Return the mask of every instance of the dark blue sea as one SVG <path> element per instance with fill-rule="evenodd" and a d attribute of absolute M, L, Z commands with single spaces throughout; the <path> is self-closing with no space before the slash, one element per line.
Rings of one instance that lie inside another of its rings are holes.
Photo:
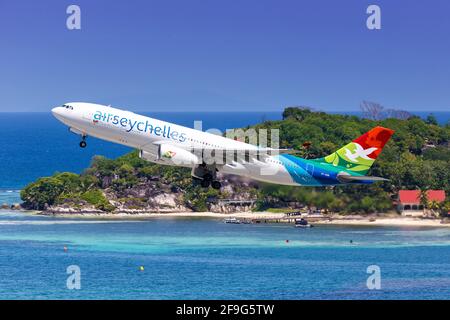
<path fill-rule="evenodd" d="M 448 299 L 450 295 L 450 228 L 425 228 L 347 227 L 325 226 L 301 230 L 285 224 L 230 225 L 214 219 L 158 218 L 139 221 L 90 220 L 43 217 L 0 211 L 0 299 Z M 367 284 L 369 266 L 376 266 L 380 272 L 380 289 L 368 289 Z M 67 284 L 69 266 L 76 266 L 80 270 L 79 289 L 68 289 Z"/>
<path fill-rule="evenodd" d="M 0 210 L 0 299 L 289 299 L 448 299 L 450 295 L 450 228 L 346 227 L 326 226 L 299 230 L 290 225 L 272 224 L 230 225 L 214 219 L 156 218 L 139 221 L 92 219 L 73 219 L 38 216 L 7 210 Z M 89 138 L 88 148 L 83 150 L 78 147 L 79 138 L 72 134 L 49 114 L 0 114 L 0 203 L 18 202 L 18 190 L 38 177 L 52 174 L 57 171 L 79 171 L 88 166 L 95 153 L 115 158 L 127 152 L 128 148 Z M 182 113 L 158 113 L 151 116 L 193 127 L 193 120 L 203 120 L 203 129 L 213 128 L 224 129 L 244 126 L 271 119 L 281 119 L 281 113 L 214 113 L 204 114 Z M 366 283 L 368 277 L 367 268 L 372 265 L 379 267 L 381 272 L 381 290 L 368 290 Z M 79 267 L 81 289 L 67 289 L 67 269 L 70 265 Z"/>

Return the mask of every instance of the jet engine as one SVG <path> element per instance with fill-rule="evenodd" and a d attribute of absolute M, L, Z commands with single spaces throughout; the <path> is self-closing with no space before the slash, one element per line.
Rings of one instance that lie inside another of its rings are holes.
<path fill-rule="evenodd" d="M 168 144 L 159 144 L 156 154 L 142 150 L 140 153 L 140 157 L 146 160 L 158 163 L 169 165 L 174 165 L 178 166 L 191 167 L 201 163 L 198 157 L 192 153 L 184 149 Z"/>

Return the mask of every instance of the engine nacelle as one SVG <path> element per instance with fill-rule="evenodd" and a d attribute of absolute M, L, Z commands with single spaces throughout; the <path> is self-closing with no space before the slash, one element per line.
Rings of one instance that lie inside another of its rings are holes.
<path fill-rule="evenodd" d="M 180 166 L 191 167 L 201 163 L 198 157 L 192 153 L 184 149 L 174 146 L 167 144 L 162 144 L 158 146 L 157 154 L 141 150 L 140 157 L 146 160 L 154 162 L 163 164 Z"/>

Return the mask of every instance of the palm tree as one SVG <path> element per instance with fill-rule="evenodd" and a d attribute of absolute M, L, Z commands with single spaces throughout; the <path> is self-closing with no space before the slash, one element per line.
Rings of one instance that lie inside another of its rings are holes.
<path fill-rule="evenodd" d="M 439 212 L 441 208 L 441 203 L 435 200 L 433 200 L 428 203 L 428 207 L 430 208 L 433 215 L 437 217 L 438 215 L 439 217 Z"/>
<path fill-rule="evenodd" d="M 421 205 L 423 206 L 425 212 L 429 207 L 428 190 L 425 188 L 420 190 L 419 199 Z"/>
<path fill-rule="evenodd" d="M 449 216 L 450 208 L 450 201 L 446 200 L 448 201 L 446 201 L 442 203 L 441 204 L 441 215 L 442 217 L 446 217 Z"/>
<path fill-rule="evenodd" d="M 424 206 L 425 207 L 427 206 L 429 201 L 428 200 L 428 189 L 424 189 L 426 188 L 420 190 L 419 201 L 420 199 L 420 204 Z"/>
<path fill-rule="evenodd" d="M 433 204 L 430 203 L 430 204 L 433 208 L 434 210 L 435 208 L 437 212 L 435 213 L 437 217 L 445 218 L 450 216 L 449 214 L 450 210 L 450 201 L 446 201 L 438 203 L 437 201 L 433 201 L 437 203 Z"/>

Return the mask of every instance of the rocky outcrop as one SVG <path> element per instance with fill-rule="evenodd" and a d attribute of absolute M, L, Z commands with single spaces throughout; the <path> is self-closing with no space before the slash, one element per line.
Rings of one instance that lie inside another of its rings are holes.
<path fill-rule="evenodd" d="M 109 186 L 102 190 L 102 191 L 109 204 L 114 208 L 110 214 L 119 213 L 134 214 L 154 212 L 154 213 L 187 212 L 195 211 L 184 198 L 185 191 L 171 185 L 160 183 L 158 178 L 141 181 L 133 186 L 119 191 L 113 188 L 111 182 L 107 178 L 101 183 Z M 223 186 L 219 196 L 206 200 L 207 211 L 221 213 L 244 212 L 250 211 L 255 208 L 256 197 L 254 193 L 255 183 L 250 181 L 239 178 L 225 176 L 221 178 Z M 44 211 L 49 214 L 69 214 L 73 213 L 78 214 L 98 214 L 106 212 L 84 200 L 65 199 L 62 204 L 47 206 Z"/>
<path fill-rule="evenodd" d="M 182 203 L 182 199 L 180 199 L 180 195 L 176 193 L 159 193 L 154 195 L 144 196 L 146 195 L 140 197 L 133 192 L 134 197 L 129 197 L 117 199 L 117 196 L 113 200 L 110 194 L 110 203 L 116 207 L 115 211 L 119 212 L 128 213 L 151 212 L 187 212 L 192 211 Z"/>
<path fill-rule="evenodd" d="M 11 209 L 15 210 L 19 210 L 23 209 L 21 205 L 22 204 L 17 203 L 13 203 L 15 204 L 11 205 Z"/>
<path fill-rule="evenodd" d="M 230 204 L 210 204 L 208 207 L 210 212 L 225 213 L 247 212 L 251 211 L 254 209 L 254 205 L 248 204 L 250 205 Z"/>
<path fill-rule="evenodd" d="M 4 203 L 0 205 L 0 209 L 7 209 L 18 210 L 22 210 L 24 209 L 21 204 L 17 203 L 11 204 L 11 205 L 7 203 Z"/>
<path fill-rule="evenodd" d="M 93 214 L 100 214 L 105 213 L 104 211 L 94 208 L 96 207 L 86 205 L 81 207 L 75 207 L 67 205 L 60 205 L 56 206 L 49 206 L 45 211 L 46 214 L 88 214 L 86 213 Z"/>

